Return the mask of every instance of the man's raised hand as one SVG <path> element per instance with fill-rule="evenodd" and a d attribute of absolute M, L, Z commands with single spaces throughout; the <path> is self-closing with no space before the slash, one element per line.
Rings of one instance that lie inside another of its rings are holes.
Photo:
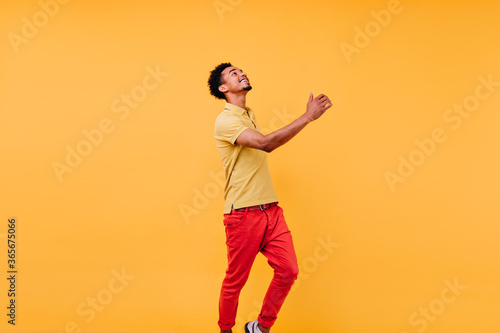
<path fill-rule="evenodd" d="M 330 99 L 325 95 L 321 94 L 314 98 L 312 92 L 311 92 L 308 100 L 305 114 L 310 121 L 315 120 L 322 116 L 324 112 L 332 106 Z"/>

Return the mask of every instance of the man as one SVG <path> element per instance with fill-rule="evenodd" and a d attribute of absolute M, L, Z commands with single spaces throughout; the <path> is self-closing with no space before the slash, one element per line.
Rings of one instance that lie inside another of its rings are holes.
<path fill-rule="evenodd" d="M 289 141 L 309 123 L 317 119 L 332 106 L 330 99 L 324 95 L 320 95 L 315 98 L 310 94 L 305 113 L 288 125 L 268 135 L 263 135 L 258 127 L 253 111 L 246 106 L 246 95 L 252 88 L 248 77 L 242 70 L 227 63 L 222 63 L 211 72 L 208 82 L 210 93 L 217 98 L 226 100 L 225 109 L 216 119 L 214 134 L 225 172 L 224 211 L 228 264 L 219 299 L 219 319 L 218 323 L 222 333 L 231 333 L 234 326 L 240 292 L 246 282 L 256 255 L 260 252 L 267 258 L 270 265 L 274 270 L 274 275 L 264 299 L 261 311 L 257 319 L 245 325 L 245 333 L 268 333 L 275 322 L 279 311 L 298 274 L 298 266 L 291 235 L 286 223 L 271 181 L 267 160 L 267 154 Z"/>

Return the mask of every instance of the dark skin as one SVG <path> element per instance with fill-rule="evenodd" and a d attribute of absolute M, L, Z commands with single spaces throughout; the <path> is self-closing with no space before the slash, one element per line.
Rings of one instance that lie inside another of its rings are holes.
<path fill-rule="evenodd" d="M 289 124 L 269 134 L 264 135 L 255 130 L 248 128 L 242 132 L 235 143 L 248 147 L 262 150 L 268 153 L 288 142 L 308 124 L 322 116 L 332 105 L 331 101 L 326 95 L 322 94 L 315 97 L 310 93 L 305 113 Z M 246 95 L 252 88 L 249 80 L 246 74 L 241 69 L 231 66 L 224 69 L 222 73 L 221 78 L 224 83 L 219 86 L 219 90 L 224 94 L 228 103 L 232 104 L 244 109 L 246 108 Z M 270 329 L 259 324 L 259 329 L 264 333 L 270 333 Z M 232 330 L 221 330 L 221 333 L 232 333 Z"/>

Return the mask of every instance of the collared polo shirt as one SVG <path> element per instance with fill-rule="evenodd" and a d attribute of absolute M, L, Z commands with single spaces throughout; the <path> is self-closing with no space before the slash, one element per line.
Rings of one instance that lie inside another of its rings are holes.
<path fill-rule="evenodd" d="M 225 173 L 225 182 L 224 197 L 225 201 L 224 214 L 229 214 L 232 208 L 235 209 L 278 201 L 271 179 L 268 167 L 267 153 L 259 149 L 250 148 L 237 144 L 236 141 L 240 134 L 248 128 L 261 132 L 257 124 L 254 112 L 249 108 L 243 109 L 230 103 L 226 103 L 224 111 L 216 118 L 214 133 L 218 150 L 220 154 Z"/>

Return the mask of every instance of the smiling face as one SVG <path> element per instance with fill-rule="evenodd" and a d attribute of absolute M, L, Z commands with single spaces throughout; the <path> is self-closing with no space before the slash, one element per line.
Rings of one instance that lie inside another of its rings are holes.
<path fill-rule="evenodd" d="M 246 92 L 251 91 L 252 87 L 246 74 L 241 69 L 231 66 L 224 69 L 221 74 L 222 81 L 223 83 L 219 86 L 219 90 L 225 94 L 237 94 L 242 92 Z"/>

